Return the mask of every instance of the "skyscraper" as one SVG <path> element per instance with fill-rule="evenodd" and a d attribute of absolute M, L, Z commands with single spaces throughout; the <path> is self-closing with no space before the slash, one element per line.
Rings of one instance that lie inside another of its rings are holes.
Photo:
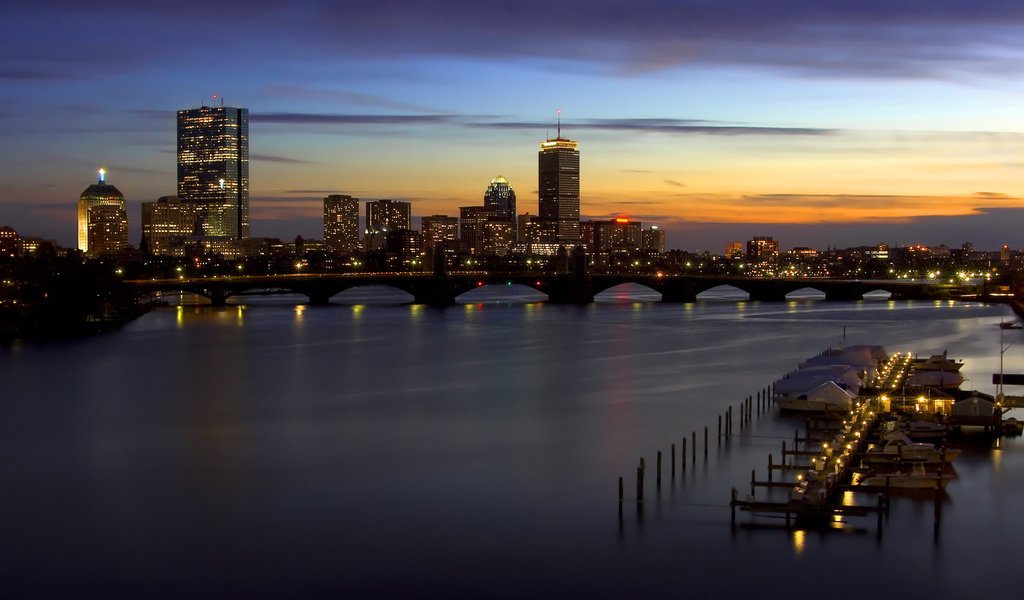
<path fill-rule="evenodd" d="M 117 188 L 105 182 L 106 172 L 102 167 L 99 171 L 98 183 L 90 185 L 80 195 L 77 208 L 78 224 L 78 246 L 87 256 L 94 257 L 117 252 L 127 247 L 127 217 L 124 196 Z"/>
<path fill-rule="evenodd" d="M 382 199 L 380 200 L 366 202 L 366 229 L 365 234 L 366 250 L 378 250 L 383 249 L 385 245 L 387 232 L 400 229 L 411 229 L 411 206 L 410 202 Z"/>
<path fill-rule="evenodd" d="M 203 107 L 177 111 L 178 195 L 184 203 L 199 205 L 198 215 L 199 225 L 203 235 L 246 240 L 249 236 L 249 167 L 248 110 L 243 108 L 221 107 Z"/>
<path fill-rule="evenodd" d="M 358 216 L 359 208 L 358 199 L 348 195 L 330 195 L 324 198 L 323 221 L 323 231 L 324 241 L 330 251 L 340 254 L 347 255 L 354 254 L 358 248 L 359 235 Z"/>
<path fill-rule="evenodd" d="M 490 209 L 494 216 L 501 218 L 512 220 L 517 216 L 516 209 L 516 196 L 507 179 L 500 175 L 492 179 L 484 195 L 484 206 Z"/>
<path fill-rule="evenodd" d="M 557 137 L 541 143 L 538 157 L 539 189 L 539 215 L 541 219 L 552 220 L 555 224 L 555 239 L 549 241 L 570 246 L 578 244 L 580 240 L 580 158 L 577 142 L 561 137 L 559 124 Z"/>

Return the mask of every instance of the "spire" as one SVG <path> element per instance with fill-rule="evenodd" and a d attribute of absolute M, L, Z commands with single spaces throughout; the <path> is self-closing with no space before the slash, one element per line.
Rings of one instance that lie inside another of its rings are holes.
<path fill-rule="evenodd" d="M 557 139 L 561 139 L 560 126 L 560 115 L 561 111 L 560 109 L 556 109 L 557 127 Z"/>
<path fill-rule="evenodd" d="M 106 171 L 105 169 L 101 167 L 98 171 L 98 183 L 100 184 L 104 184 L 105 182 Z"/>

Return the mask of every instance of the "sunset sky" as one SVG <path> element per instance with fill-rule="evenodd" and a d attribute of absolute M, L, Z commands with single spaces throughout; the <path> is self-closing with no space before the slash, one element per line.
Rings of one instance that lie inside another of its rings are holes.
<path fill-rule="evenodd" d="M 150 2 L 12 0 L 0 44 L 0 224 L 74 246 L 75 201 L 101 165 L 129 200 L 130 240 L 138 244 L 139 202 L 175 193 L 175 111 L 209 102 L 213 93 L 250 110 L 252 236 L 321 237 L 321 198 L 328 193 L 411 200 L 414 215 L 457 214 L 460 205 L 480 204 L 489 179 L 504 174 L 517 192 L 519 210 L 536 214 L 538 142 L 554 133 L 556 108 L 562 110 L 564 136 L 580 141 L 583 219 L 624 215 L 668 229 L 668 247 L 721 252 L 727 242 L 764 234 L 776 237 L 784 249 L 799 246 L 973 242 L 977 248 L 1024 247 L 1024 5 L 1006 0 L 866 0 L 848 1 L 760 0 L 519 0 L 507 2 L 452 0 Z"/>

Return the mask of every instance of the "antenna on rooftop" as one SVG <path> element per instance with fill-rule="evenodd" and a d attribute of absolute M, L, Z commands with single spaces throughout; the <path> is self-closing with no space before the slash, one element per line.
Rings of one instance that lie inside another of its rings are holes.
<path fill-rule="evenodd" d="M 557 127 L 557 139 L 561 139 L 560 126 L 560 115 L 561 111 L 560 109 L 556 109 Z"/>

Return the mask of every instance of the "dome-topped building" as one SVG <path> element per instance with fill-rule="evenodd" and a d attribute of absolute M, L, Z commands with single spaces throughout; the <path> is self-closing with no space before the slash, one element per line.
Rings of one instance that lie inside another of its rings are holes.
<path fill-rule="evenodd" d="M 484 194 L 484 206 L 492 211 L 495 217 L 515 221 L 516 213 L 516 196 L 507 179 L 500 175 L 491 180 L 490 184 Z"/>
<path fill-rule="evenodd" d="M 93 257 L 117 252 L 127 247 L 127 217 L 124 195 L 114 186 L 106 183 L 106 170 L 100 168 L 98 182 L 89 186 L 80 194 L 78 202 L 78 248 L 88 256 Z"/>

